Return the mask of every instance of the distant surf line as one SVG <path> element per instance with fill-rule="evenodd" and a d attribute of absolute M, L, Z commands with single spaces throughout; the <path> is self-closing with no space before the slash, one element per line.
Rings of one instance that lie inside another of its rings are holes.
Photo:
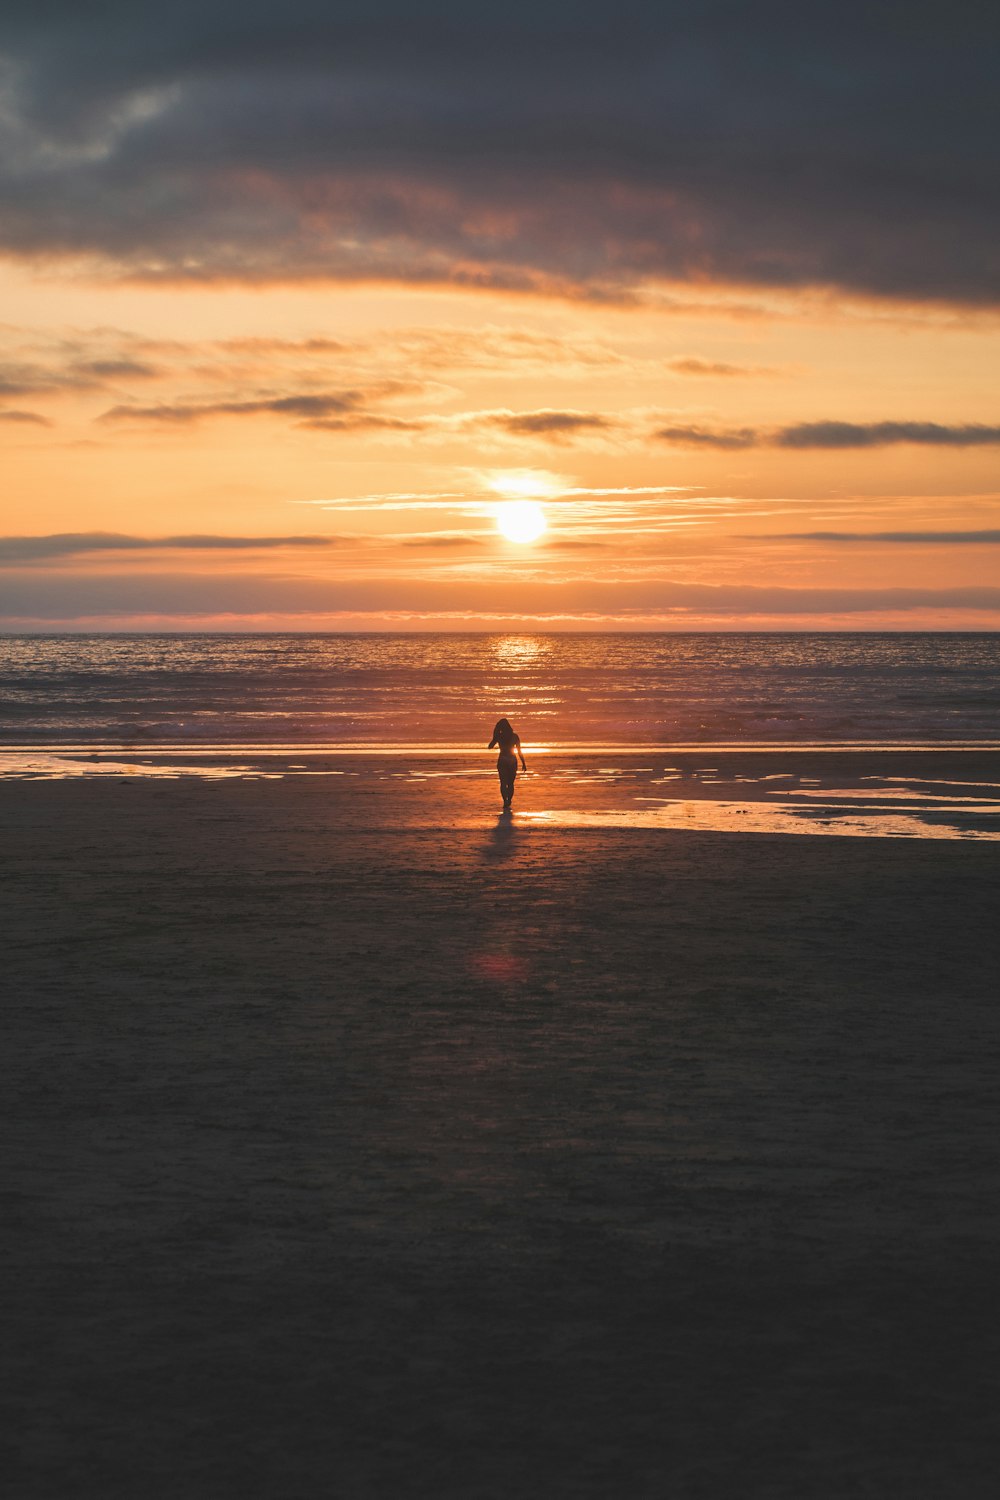
<path fill-rule="evenodd" d="M 442 756 L 478 756 L 484 749 L 479 743 L 447 743 L 413 746 L 404 742 L 352 742 L 329 745 L 317 742 L 269 744 L 246 742 L 197 743 L 113 741 L 51 742 L 0 743 L 0 757 L 36 754 L 161 756 L 182 757 L 221 756 L 258 757 L 313 756 L 432 758 Z M 633 741 L 607 744 L 551 741 L 531 744 L 532 755 L 600 756 L 607 755 L 623 756 L 778 754 L 918 753 L 933 754 L 1000 752 L 1000 740 L 876 741 L 699 741 L 642 743 Z"/>

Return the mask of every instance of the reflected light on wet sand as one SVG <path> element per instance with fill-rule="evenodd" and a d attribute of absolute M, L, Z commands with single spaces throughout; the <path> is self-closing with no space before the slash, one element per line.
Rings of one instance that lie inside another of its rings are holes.
<path fill-rule="evenodd" d="M 997 840 L 1000 836 L 1000 791 L 996 753 L 971 760 L 961 751 L 936 752 L 929 758 L 908 751 L 905 759 L 887 761 L 883 749 L 852 761 L 840 754 L 791 752 L 790 770 L 779 769 L 785 752 L 770 750 L 765 758 L 737 750 L 706 760 L 703 749 L 686 764 L 676 750 L 661 758 L 647 747 L 639 754 L 592 749 L 589 754 L 562 755 L 551 744 L 531 751 L 541 757 L 536 770 L 520 779 L 516 814 L 497 823 L 490 842 L 493 857 L 508 858 L 520 848 L 515 828 L 527 834 L 549 828 L 812 834 L 854 837 Z M 433 751 L 416 759 L 410 751 L 299 752 L 293 757 L 274 750 L 233 754 L 173 749 L 163 754 L 121 749 L 116 753 L 37 747 L 0 751 L 0 779 L 140 782 L 147 779 L 300 781 L 309 778 L 336 778 L 340 793 L 364 784 L 364 799 L 337 796 L 335 821 L 344 827 L 373 819 L 382 832 L 416 829 L 482 830 L 492 808 L 493 759 L 480 748 L 456 757 Z"/>
<path fill-rule="evenodd" d="M 208 765 L 196 762 L 190 765 L 158 764 L 148 761 L 133 762 L 92 757 L 80 760 L 61 754 L 22 754 L 0 757 L 0 777 L 34 780 L 57 780 L 108 777 L 172 779 L 189 778 L 214 780 L 231 779 L 279 779 L 286 773 L 281 770 L 270 770 L 245 764 Z M 297 769 L 295 774 L 312 774 Z M 344 774 L 340 772 L 329 772 L 335 775 Z"/>
<path fill-rule="evenodd" d="M 844 813 L 837 804 L 781 807 L 758 803 L 740 803 L 715 800 L 670 802 L 656 807 L 590 811 L 565 809 L 529 812 L 521 815 L 522 820 L 539 827 L 724 832 L 936 839 L 971 839 L 1000 840 L 1000 830 L 964 827 L 953 818 L 951 822 L 926 821 L 914 813 L 872 811 Z M 1000 817 L 996 804 L 983 804 L 956 810 L 957 818 L 966 815 Z"/>

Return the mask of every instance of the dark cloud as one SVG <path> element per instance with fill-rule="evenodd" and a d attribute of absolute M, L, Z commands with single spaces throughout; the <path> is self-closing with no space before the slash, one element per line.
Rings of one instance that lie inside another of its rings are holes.
<path fill-rule="evenodd" d="M 42 426 L 47 427 L 52 425 L 46 418 L 34 412 L 16 409 L 2 409 L 0 413 L 0 423 Z"/>
<path fill-rule="evenodd" d="M 817 449 L 867 449 L 902 444 L 953 447 L 987 446 L 1000 444 L 1000 426 L 979 424 L 946 425 L 930 422 L 901 422 L 887 421 L 869 424 L 858 424 L 836 421 L 820 421 L 796 424 L 776 429 L 732 428 L 708 428 L 697 425 L 669 425 L 657 430 L 653 436 L 678 446 L 705 447 L 727 450 L 772 447 L 800 450 Z"/>
<path fill-rule="evenodd" d="M 161 372 L 145 362 L 126 358 L 93 359 L 83 360 L 67 357 L 66 350 L 55 350 L 49 363 L 6 361 L 0 363 L 0 396 L 57 394 L 61 392 L 85 391 L 101 387 L 114 380 L 153 377 Z"/>
<path fill-rule="evenodd" d="M 565 410 L 541 409 L 533 411 L 490 414 L 484 418 L 486 424 L 497 427 L 513 436 L 536 437 L 546 437 L 555 440 L 568 438 L 581 433 L 612 429 L 616 424 L 600 414 Z"/>
<path fill-rule="evenodd" d="M 834 421 L 799 423 L 782 429 L 769 440 L 776 446 L 797 449 L 819 448 L 832 449 L 853 449 L 905 444 L 957 447 L 992 445 L 1000 443 L 1000 425 L 965 424 L 961 425 L 944 425 L 932 422 L 901 422 L 887 421 L 871 424 L 858 424 Z"/>
<path fill-rule="evenodd" d="M 134 346 L 141 342 L 133 336 L 113 329 L 42 331 L 0 323 L 0 401 L 21 397 L 34 401 L 100 391 L 120 381 L 148 380 L 162 374 L 160 368 L 137 356 Z M 42 415 L 18 408 L 0 412 L 0 421 L 50 425 Z M 3 113 L 2 86 L 2 63 L 0 59 L 0 118 Z"/>
<path fill-rule="evenodd" d="M 760 446 L 761 435 L 752 428 L 709 429 L 696 425 L 673 425 L 658 429 L 654 436 L 668 443 L 679 446 L 700 447 L 728 450 L 737 450 Z"/>
<path fill-rule="evenodd" d="M 398 382 L 387 382 L 377 388 L 365 390 L 351 389 L 341 391 L 264 397 L 196 403 L 160 403 L 148 406 L 118 404 L 104 412 L 97 420 L 107 424 L 119 424 L 132 422 L 187 426 L 211 417 L 274 415 L 302 418 L 306 425 L 316 425 L 336 414 L 352 414 L 367 400 L 409 389 Z"/>
<path fill-rule="evenodd" d="M 858 292 L 996 305 L 1000 298 L 1000 203 L 994 183 L 1000 116 L 995 64 L 1000 12 L 977 1 L 847 0 L 834 8 L 775 0 L 626 0 L 613 7 L 596 1 L 514 0 L 500 7 L 452 0 L 284 0 L 283 4 L 229 0 L 95 0 L 5 1 L 2 19 L 0 246 L 17 255 L 98 257 L 139 275 L 194 278 L 388 277 L 620 297 L 655 277 L 726 280 L 769 286 L 831 285 Z"/>
<path fill-rule="evenodd" d="M 199 402 L 158 403 L 153 405 L 117 404 L 95 419 L 106 425 L 136 424 L 187 427 L 212 418 L 270 415 L 297 418 L 296 426 L 312 431 L 456 434 L 472 432 L 502 431 L 509 436 L 558 442 L 591 432 L 609 431 L 618 424 L 598 413 L 547 409 L 519 412 L 505 410 L 464 412 L 449 415 L 433 414 L 404 417 L 369 409 L 369 403 L 420 389 L 414 383 L 387 381 L 372 387 L 338 391 Z"/>
<path fill-rule="evenodd" d="M 74 368 L 84 378 L 89 377 L 99 382 L 127 379 L 154 379 L 162 373 L 159 368 L 143 361 L 125 358 L 109 358 L 107 359 L 94 359 L 77 362 Z"/>
<path fill-rule="evenodd" d="M 95 383 L 94 377 L 67 370 L 59 370 L 35 363 L 15 363 L 5 362 L 0 365 L 0 397 L 47 394 L 67 390 L 75 390 L 92 387 Z"/>
<path fill-rule="evenodd" d="M 184 535 L 150 538 L 118 533 L 91 532 L 53 534 L 37 536 L 0 536 L 0 564 L 9 564 L 83 554 L 117 552 L 192 550 L 203 551 L 257 550 L 291 547 L 326 547 L 335 543 L 337 538 L 319 535 L 277 536 L 262 536 Z"/>
<path fill-rule="evenodd" d="M 1000 529 L 959 531 L 933 530 L 919 530 L 868 532 L 841 532 L 831 531 L 793 532 L 741 538 L 759 541 L 814 541 L 836 543 L 885 543 L 927 545 L 985 545 L 1000 544 Z"/>

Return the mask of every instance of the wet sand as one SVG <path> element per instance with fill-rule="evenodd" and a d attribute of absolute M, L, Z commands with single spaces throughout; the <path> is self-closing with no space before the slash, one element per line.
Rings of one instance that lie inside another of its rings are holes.
<path fill-rule="evenodd" d="M 342 759 L 329 774 L 224 779 L 116 777 L 2 782 L 4 1089 L 7 1433 L 4 1460 L 16 1497 L 187 1500 L 320 1497 L 985 1497 L 996 1493 L 999 1326 L 995 1306 L 1000 1170 L 997 1124 L 1000 853 L 990 840 L 774 834 L 564 823 L 543 814 L 620 807 L 623 789 L 553 773 L 520 781 L 513 824 L 496 819 L 489 775 L 369 775 Z M 998 759 L 941 756 L 916 767 L 926 791 L 940 778 L 999 784 Z M 824 762 L 816 782 L 856 789 L 872 768 Z M 706 758 L 684 768 L 689 800 L 719 766 Z M 904 759 L 878 769 L 888 787 L 914 771 Z"/>

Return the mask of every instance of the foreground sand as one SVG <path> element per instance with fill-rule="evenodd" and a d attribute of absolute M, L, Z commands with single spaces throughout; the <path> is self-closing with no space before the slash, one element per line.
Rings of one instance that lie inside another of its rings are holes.
<path fill-rule="evenodd" d="M 255 1497 L 993 1497 L 996 1488 L 998 1152 L 1000 851 L 991 843 L 506 826 L 478 810 L 485 783 L 371 783 L 321 777 L 272 780 L 1 784 L 5 1094 L 7 1287 L 12 1305 L 4 1351 L 11 1418 L 4 1461 L 18 1497 L 191 1500 Z"/>

